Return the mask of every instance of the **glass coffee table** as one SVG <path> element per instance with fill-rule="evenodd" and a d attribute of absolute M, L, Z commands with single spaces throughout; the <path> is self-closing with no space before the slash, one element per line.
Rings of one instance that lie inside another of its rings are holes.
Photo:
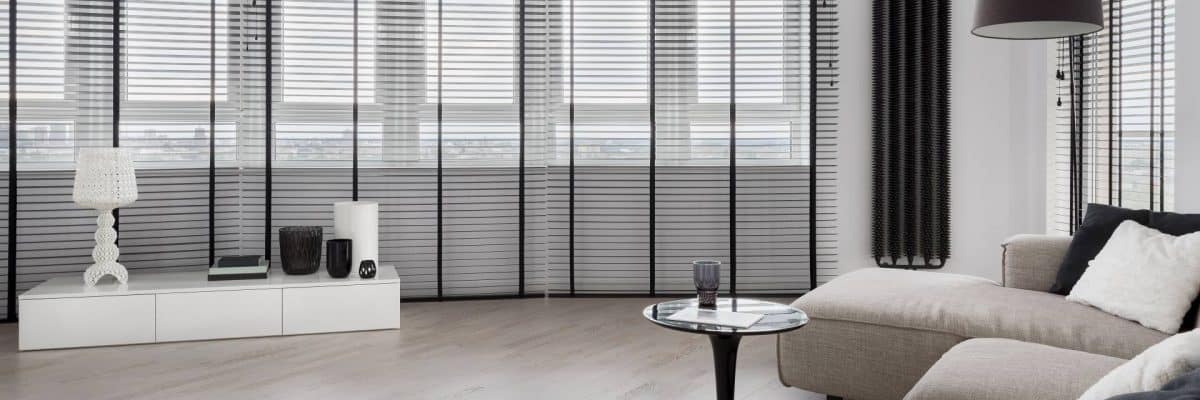
<path fill-rule="evenodd" d="M 655 324 L 670 329 L 691 333 L 708 335 L 712 346 L 714 358 L 717 395 L 717 400 L 729 400 L 733 399 L 736 370 L 737 352 L 742 336 L 776 334 L 801 328 L 809 322 L 805 313 L 788 305 L 773 302 L 743 298 L 723 298 L 718 300 L 716 310 L 762 314 L 763 318 L 748 328 L 739 328 L 675 321 L 666 319 L 676 312 L 689 307 L 697 307 L 698 303 L 697 299 L 686 299 L 669 301 L 647 306 L 643 312 L 644 317 Z"/>

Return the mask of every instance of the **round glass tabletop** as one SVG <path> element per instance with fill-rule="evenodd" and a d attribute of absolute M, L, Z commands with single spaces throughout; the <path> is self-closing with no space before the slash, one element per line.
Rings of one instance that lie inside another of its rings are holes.
<path fill-rule="evenodd" d="M 664 302 L 647 306 L 643 312 L 644 317 L 654 323 L 667 328 L 686 332 L 719 335 L 757 335 L 774 334 L 798 329 L 808 323 L 808 318 L 805 313 L 790 306 L 774 302 L 743 298 L 718 298 L 717 310 L 760 314 L 764 317 L 748 328 L 740 328 L 675 321 L 666 318 L 685 308 L 698 306 L 698 299 L 692 298 Z"/>

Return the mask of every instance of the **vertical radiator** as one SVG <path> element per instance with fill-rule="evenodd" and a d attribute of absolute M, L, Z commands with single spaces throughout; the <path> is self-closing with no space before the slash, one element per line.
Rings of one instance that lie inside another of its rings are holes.
<path fill-rule="evenodd" d="M 873 256 L 881 267 L 914 268 L 941 268 L 949 256 L 949 127 L 950 0 L 874 0 L 873 15 L 872 125 L 873 149 Z"/>

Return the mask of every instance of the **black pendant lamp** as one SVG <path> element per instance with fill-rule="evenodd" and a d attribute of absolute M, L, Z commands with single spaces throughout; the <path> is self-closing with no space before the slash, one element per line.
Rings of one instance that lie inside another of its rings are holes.
<path fill-rule="evenodd" d="M 1103 28 L 1102 0 L 978 0 L 975 23 L 972 33 L 982 37 L 1002 39 L 1047 39 L 1086 34 L 1098 31 Z"/>

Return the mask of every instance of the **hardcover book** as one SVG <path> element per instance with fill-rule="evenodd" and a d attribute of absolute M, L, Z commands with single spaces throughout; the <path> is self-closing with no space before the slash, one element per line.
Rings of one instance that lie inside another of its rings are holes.
<path fill-rule="evenodd" d="M 208 272 L 208 280 L 213 281 L 251 279 L 264 279 L 268 277 L 269 271 L 269 262 L 262 256 L 255 256 L 228 256 L 218 257 Z"/>

